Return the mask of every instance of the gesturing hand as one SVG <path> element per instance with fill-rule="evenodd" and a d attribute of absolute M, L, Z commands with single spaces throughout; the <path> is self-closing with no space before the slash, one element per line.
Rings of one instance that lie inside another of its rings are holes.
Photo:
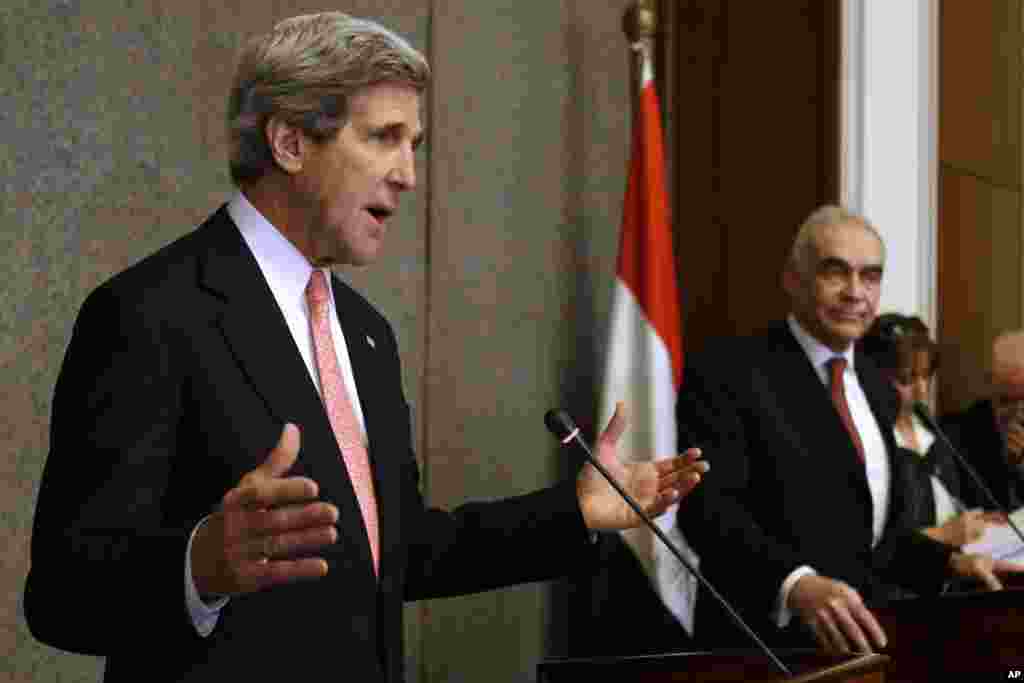
<path fill-rule="evenodd" d="M 211 598 L 256 591 L 281 583 L 325 576 L 328 570 L 326 560 L 317 557 L 293 559 L 297 555 L 313 552 L 336 541 L 338 512 L 334 505 L 318 501 L 318 485 L 309 478 L 284 476 L 297 459 L 301 434 L 294 424 L 285 424 L 279 441 L 262 464 L 243 476 L 236 487 L 226 493 L 219 510 L 212 514 L 196 533 L 191 554 L 193 580 L 201 596 Z"/>
<path fill-rule="evenodd" d="M 652 517 L 659 515 L 693 489 L 709 469 L 708 463 L 699 460 L 700 449 L 690 448 L 683 455 L 663 460 L 631 463 L 621 463 L 617 453 L 617 443 L 626 426 L 625 409 L 620 401 L 607 427 L 598 438 L 594 455 L 601 464 L 639 504 L 646 514 Z M 624 529 L 639 526 L 643 521 L 589 462 L 581 470 L 577 480 L 577 493 L 581 511 L 588 528 L 592 530 Z"/>
<path fill-rule="evenodd" d="M 867 609 L 859 593 L 846 583 L 817 575 L 807 575 L 798 580 L 789 594 L 788 604 L 810 628 L 819 644 L 827 650 L 842 652 L 871 652 L 875 648 L 880 649 L 885 647 L 887 641 L 884 631 L 873 614 Z"/>

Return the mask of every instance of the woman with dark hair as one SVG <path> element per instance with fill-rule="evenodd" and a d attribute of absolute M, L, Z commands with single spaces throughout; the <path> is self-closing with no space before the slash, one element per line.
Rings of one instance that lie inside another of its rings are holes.
<path fill-rule="evenodd" d="M 1000 521 L 1000 514 L 967 509 L 961 501 L 974 498 L 964 489 L 968 486 L 947 446 L 932 433 L 913 411 L 914 403 L 929 403 L 932 378 L 939 364 L 939 353 L 936 343 L 930 338 L 928 326 L 919 317 L 888 313 L 879 316 L 860 342 L 860 348 L 882 371 L 889 379 L 899 396 L 900 408 L 894 427 L 896 443 L 900 448 L 898 464 L 909 468 L 914 485 L 906 493 L 910 498 L 916 525 L 924 528 L 924 532 L 935 540 L 958 547 L 973 542 L 981 537 L 987 524 Z"/>

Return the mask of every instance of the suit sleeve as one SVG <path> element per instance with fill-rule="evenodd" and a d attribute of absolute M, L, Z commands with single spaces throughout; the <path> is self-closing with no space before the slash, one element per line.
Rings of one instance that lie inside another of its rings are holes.
<path fill-rule="evenodd" d="M 396 448 L 402 451 L 401 482 L 403 514 L 402 523 L 407 552 L 404 598 L 410 600 L 463 595 L 521 583 L 551 579 L 588 570 L 597 556 L 596 544 L 592 543 L 578 504 L 574 478 L 529 494 L 494 501 L 466 503 L 450 511 L 427 506 L 420 491 L 420 474 L 411 443 L 410 411 L 401 390 L 401 374 L 394 334 L 387 325 L 394 362 L 394 372 L 389 381 L 400 404 L 400 425 L 396 425 Z"/>
<path fill-rule="evenodd" d="M 123 301 L 106 285 L 89 295 L 80 313 L 56 385 L 52 407 L 50 449 L 38 496 L 31 546 L 31 567 L 25 590 L 25 613 L 30 630 L 39 640 L 62 649 L 102 656 L 171 628 L 195 637 L 184 608 L 182 566 L 190 525 L 182 528 L 166 527 L 161 506 L 176 449 L 177 427 L 181 415 L 182 377 L 175 371 L 174 344 L 164 329 L 136 305 Z"/>
<path fill-rule="evenodd" d="M 698 446 L 711 466 L 711 472 L 680 505 L 678 514 L 681 529 L 708 569 L 714 572 L 716 585 L 727 595 L 735 597 L 737 604 L 749 606 L 756 614 L 767 615 L 774 609 L 778 593 L 786 576 L 803 564 L 795 550 L 765 532 L 749 509 L 751 469 L 757 446 L 747 432 L 745 413 L 751 409 L 735 388 L 724 364 L 712 362 L 704 367 L 692 362 L 686 369 L 677 409 L 680 450 Z"/>

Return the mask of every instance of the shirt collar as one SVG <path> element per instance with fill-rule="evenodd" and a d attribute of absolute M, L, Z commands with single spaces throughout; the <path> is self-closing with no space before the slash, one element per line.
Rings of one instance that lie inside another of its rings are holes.
<path fill-rule="evenodd" d="M 827 362 L 832 358 L 838 356 L 843 356 L 847 360 L 846 368 L 848 372 L 854 370 L 854 345 L 850 344 L 844 352 L 838 353 L 823 344 L 803 328 L 792 313 L 786 318 L 789 328 L 816 370 L 821 373 Z"/>
<path fill-rule="evenodd" d="M 304 301 L 306 287 L 314 269 L 303 254 L 251 204 L 242 191 L 238 191 L 228 204 L 227 209 L 257 261 L 272 290 L 281 294 L 285 301 L 292 303 Z M 324 268 L 329 288 L 332 293 L 330 271 Z"/>

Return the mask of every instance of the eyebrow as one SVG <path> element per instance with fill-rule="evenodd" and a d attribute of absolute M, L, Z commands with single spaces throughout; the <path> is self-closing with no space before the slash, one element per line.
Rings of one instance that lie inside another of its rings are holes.
<path fill-rule="evenodd" d="M 402 133 L 406 124 L 399 122 L 392 122 L 375 125 L 370 125 L 368 130 L 372 133 Z M 425 140 L 425 130 L 421 130 L 412 138 L 412 146 L 415 151 Z"/>
<path fill-rule="evenodd" d="M 877 263 L 867 264 L 856 270 L 852 264 L 838 257 L 826 257 L 820 261 L 818 265 L 819 269 L 824 269 L 839 268 L 845 270 L 852 271 L 857 270 L 859 272 L 874 272 L 881 273 L 884 269 L 882 264 Z"/>

